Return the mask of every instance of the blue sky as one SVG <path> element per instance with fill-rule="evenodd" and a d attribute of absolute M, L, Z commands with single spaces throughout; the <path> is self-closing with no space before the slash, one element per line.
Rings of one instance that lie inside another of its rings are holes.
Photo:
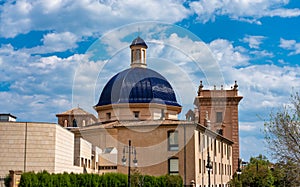
<path fill-rule="evenodd" d="M 204 80 L 205 88 L 213 88 L 214 83 L 218 88 L 222 85 L 228 89 L 234 84 L 234 80 L 238 81 L 240 95 L 244 96 L 239 108 L 241 155 L 246 160 L 261 153 L 267 154 L 263 140 L 263 122 L 271 111 L 288 104 L 290 94 L 300 90 L 300 28 L 300 3 L 295 0 L 262 0 L 258 1 L 248 0 L 239 1 L 231 0 L 206 0 L 190 1 L 174 0 L 149 1 L 87 0 L 28 0 L 6 1 L 0 0 L 0 113 L 11 113 L 17 116 L 19 121 L 37 121 L 56 122 L 55 114 L 79 105 L 86 110 L 94 113 L 92 106 L 96 104 L 103 86 L 112 75 L 129 67 L 129 44 L 138 34 L 145 39 L 148 45 L 148 66 L 165 76 L 170 82 L 175 90 L 178 99 L 184 107 L 181 118 L 189 108 L 193 108 L 192 102 L 200 80 Z"/>

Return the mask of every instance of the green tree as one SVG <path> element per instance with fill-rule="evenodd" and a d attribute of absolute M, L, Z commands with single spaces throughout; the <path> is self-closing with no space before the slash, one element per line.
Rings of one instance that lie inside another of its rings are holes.
<path fill-rule="evenodd" d="M 275 112 L 271 112 L 269 120 L 265 122 L 265 128 L 264 132 L 266 141 L 271 154 L 275 160 L 276 159 L 280 163 L 282 171 L 284 171 L 284 176 L 286 180 L 291 182 L 292 186 L 300 186 L 300 97 L 297 92 L 292 95 L 289 104 L 279 109 Z"/>
<path fill-rule="evenodd" d="M 231 186 L 236 187 L 242 187 L 240 186 L 247 187 L 273 187 L 274 185 L 274 179 L 273 172 L 271 168 L 271 164 L 267 159 L 265 156 L 259 155 L 258 157 L 254 157 L 250 158 L 250 162 L 242 169 L 242 174 L 238 177 L 236 173 L 233 178 L 229 183 Z"/>
<path fill-rule="evenodd" d="M 11 179 L 10 175 L 7 175 L 4 180 L 5 187 L 9 187 L 10 185 Z"/>

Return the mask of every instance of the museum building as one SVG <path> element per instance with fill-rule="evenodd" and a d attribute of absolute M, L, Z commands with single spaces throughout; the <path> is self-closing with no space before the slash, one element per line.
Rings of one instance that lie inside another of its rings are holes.
<path fill-rule="evenodd" d="M 185 185 L 193 184 L 200 187 L 208 187 L 208 183 L 213 187 L 225 187 L 237 169 L 239 154 L 238 105 L 242 97 L 238 95 L 238 86 L 236 82 L 230 90 L 219 89 L 205 90 L 201 81 L 194 101 L 195 109 L 189 111 L 186 115 L 186 120 L 179 120 L 178 116 L 182 109 L 176 98 L 175 92 L 167 79 L 157 72 L 148 68 L 146 54 L 148 46 L 142 38 L 138 37 L 130 44 L 131 58 L 129 68 L 118 73 L 111 78 L 104 87 L 100 95 L 98 103 L 94 107 L 98 115 L 98 118 L 78 107 L 56 115 L 58 119 L 58 124 L 0 121 L 0 141 L 4 142 L 1 149 L 6 151 L 1 153 L 0 168 L 0 175 L 6 175 L 9 170 L 36 171 L 46 170 L 53 173 L 70 172 L 83 172 L 94 173 L 119 172 L 127 174 L 129 165 L 143 174 L 159 176 L 167 174 L 174 175 L 180 175 L 183 179 Z"/>

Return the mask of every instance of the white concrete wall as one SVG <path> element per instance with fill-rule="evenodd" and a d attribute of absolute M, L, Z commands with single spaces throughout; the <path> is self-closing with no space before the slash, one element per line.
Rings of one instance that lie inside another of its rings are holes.
<path fill-rule="evenodd" d="M 55 128 L 55 124 L 43 123 L 27 123 L 27 141 L 26 138 L 26 123 L 14 122 L 0 122 L 0 159 L 0 176 L 7 175 L 10 170 L 37 171 L 46 170 L 50 172 L 54 172 L 54 164 Z"/>
<path fill-rule="evenodd" d="M 56 125 L 55 142 L 55 173 L 72 172 L 80 173 L 84 170 L 80 167 L 76 167 L 72 164 L 74 164 L 74 134 L 63 128 L 58 125 Z"/>
<path fill-rule="evenodd" d="M 33 171 L 37 172 L 45 170 L 51 173 L 71 172 L 78 173 L 82 173 L 84 168 L 80 167 L 74 166 L 74 134 L 56 124 L 48 123 L 36 123 L 14 122 L 0 122 L 0 176 L 6 176 L 9 172 L 9 170 Z M 88 158 L 91 158 L 91 150 L 92 152 L 91 144 L 81 139 L 83 149 L 81 154 Z M 26 123 L 27 125 L 27 132 L 26 129 Z"/>

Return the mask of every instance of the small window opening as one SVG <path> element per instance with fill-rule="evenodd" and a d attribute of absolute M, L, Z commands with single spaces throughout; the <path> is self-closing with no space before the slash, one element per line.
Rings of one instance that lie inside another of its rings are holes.
<path fill-rule="evenodd" d="M 140 118 L 139 117 L 140 112 L 138 111 L 134 111 L 133 114 L 134 114 L 134 118 L 136 119 Z"/>

